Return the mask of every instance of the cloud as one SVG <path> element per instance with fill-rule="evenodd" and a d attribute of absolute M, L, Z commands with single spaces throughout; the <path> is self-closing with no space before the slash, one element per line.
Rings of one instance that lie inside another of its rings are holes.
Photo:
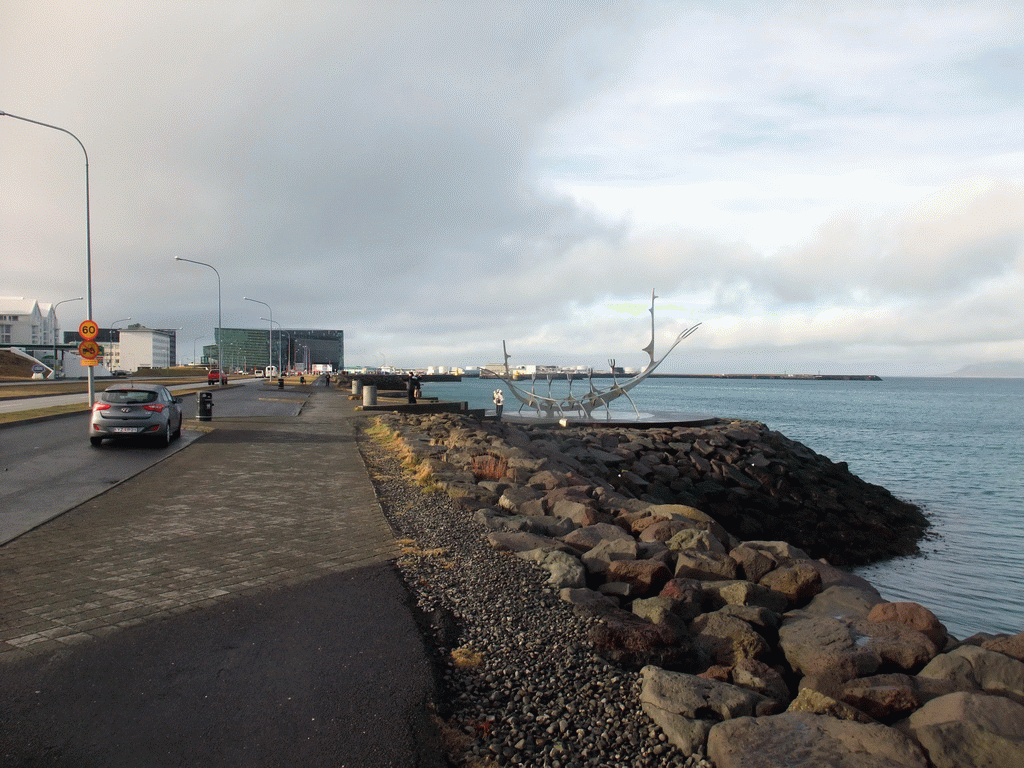
<path fill-rule="evenodd" d="M 1016 128 L 1024 117 L 1013 78 L 1024 36 L 1018 8 L 1010 2 L 925 2 L 898 8 L 886 3 L 573 3 L 571 12 L 546 2 L 357 3 L 177 2 L 92 4 L 19 0 L 11 4 L 0 59 L 0 108 L 74 130 L 89 150 L 96 315 L 101 323 L 130 314 L 151 326 L 184 327 L 181 338 L 208 333 L 216 318 L 214 278 L 206 269 L 172 261 L 178 255 L 215 264 L 222 275 L 225 325 L 256 326 L 261 309 L 241 300 L 244 294 L 268 302 L 284 326 L 344 328 L 351 362 L 458 365 L 497 358 L 504 338 L 522 362 L 541 356 L 596 366 L 638 355 L 649 338 L 648 296 L 657 290 L 656 343 L 663 350 L 683 328 L 704 321 L 681 351 L 678 366 L 845 365 L 933 370 L 941 359 L 1008 351 L 1024 334 L 1013 293 L 1021 286 L 1024 164 Z M 82 294 L 84 282 L 83 158 L 72 140 L 55 132 L 0 117 L 2 292 L 51 301 Z"/>

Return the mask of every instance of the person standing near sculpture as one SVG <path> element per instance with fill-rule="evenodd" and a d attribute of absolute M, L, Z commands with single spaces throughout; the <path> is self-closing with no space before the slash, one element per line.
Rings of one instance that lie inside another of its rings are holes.
<path fill-rule="evenodd" d="M 407 384 L 408 403 L 412 404 L 416 403 L 416 399 L 420 386 L 420 380 L 414 371 L 410 371 Z"/>
<path fill-rule="evenodd" d="M 495 405 L 496 413 L 496 419 L 500 422 L 502 415 L 504 398 L 503 400 L 503 393 L 501 389 L 496 389 L 493 393 L 493 401 Z"/>

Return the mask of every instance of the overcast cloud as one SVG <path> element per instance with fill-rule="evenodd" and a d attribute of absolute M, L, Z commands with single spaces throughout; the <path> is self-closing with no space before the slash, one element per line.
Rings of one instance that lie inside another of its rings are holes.
<path fill-rule="evenodd" d="M 643 365 L 650 326 L 646 306 L 657 289 L 657 347 L 664 351 L 683 327 L 704 323 L 669 359 L 664 371 L 943 374 L 975 361 L 1024 360 L 1024 146 L 1024 26 L 1018 2 L 594 2 L 103 2 L 0 0 L 0 110 L 72 130 L 89 152 L 95 318 L 102 325 L 127 316 L 152 327 L 179 327 L 181 357 L 216 324 L 216 279 L 209 269 L 173 261 L 175 255 L 212 263 L 222 276 L 224 326 L 260 327 L 265 310 L 242 296 L 267 301 L 283 326 L 345 329 L 348 364 L 477 365 L 499 360 L 504 339 L 515 362 Z M 85 291 L 84 157 L 70 137 L 13 119 L 0 117 L 0 293 L 55 303 Z M 65 329 L 84 319 L 84 302 L 60 307 Z"/>

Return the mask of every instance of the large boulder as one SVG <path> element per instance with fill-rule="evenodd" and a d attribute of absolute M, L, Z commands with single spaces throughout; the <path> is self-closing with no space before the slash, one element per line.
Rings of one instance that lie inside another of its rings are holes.
<path fill-rule="evenodd" d="M 1024 706 L 1004 697 L 967 692 L 957 692 L 930 701 L 901 724 L 901 728 L 922 746 L 934 768 L 1016 768 L 1024 764 Z"/>
<path fill-rule="evenodd" d="M 980 689 L 986 692 L 1006 696 L 1024 704 L 1024 663 L 1003 654 L 970 645 L 963 645 L 947 653 L 938 655 L 918 673 L 918 678 L 930 678 L 953 681 L 961 688 L 970 689 Z"/>
<path fill-rule="evenodd" d="M 711 552 L 689 551 L 682 551 L 677 554 L 675 576 L 679 578 L 686 578 L 708 580 L 735 579 L 737 575 L 737 562 L 727 555 Z"/>
<path fill-rule="evenodd" d="M 547 583 L 557 589 L 586 587 L 586 570 L 582 563 L 573 555 L 557 550 L 536 549 L 517 553 L 518 557 L 538 564 L 549 573 L 549 578 Z"/>
<path fill-rule="evenodd" d="M 649 664 L 668 669 L 691 669 L 697 666 L 702 658 L 692 645 L 681 641 L 669 627 L 652 623 L 621 609 L 617 609 L 603 614 L 600 622 L 589 630 L 589 638 L 595 651 L 609 662 L 631 669 L 637 670 Z"/>
<path fill-rule="evenodd" d="M 777 568 L 764 575 L 757 583 L 785 596 L 791 606 L 796 607 L 806 604 L 822 590 L 822 581 L 821 576 L 817 569 L 808 560 L 800 560 Z"/>
<path fill-rule="evenodd" d="M 920 689 L 916 678 L 902 673 L 893 673 L 858 678 L 848 681 L 839 688 L 836 695 L 838 699 L 858 709 L 877 721 L 888 723 L 893 723 L 919 708 L 923 702 Z"/>
<path fill-rule="evenodd" d="M 618 581 L 630 584 L 634 587 L 636 596 L 643 597 L 657 594 L 673 576 L 667 566 L 659 560 L 613 560 L 607 568 L 606 577 L 609 581 Z"/>
<path fill-rule="evenodd" d="M 866 620 L 856 620 L 849 623 L 859 643 L 877 652 L 885 665 L 907 671 L 920 669 L 937 655 L 939 649 L 926 635 L 904 624 L 892 622 L 874 622 Z"/>
<path fill-rule="evenodd" d="M 761 706 L 770 703 L 767 698 L 754 691 L 729 684 L 688 674 L 669 671 L 653 666 L 646 666 L 641 670 L 642 685 L 640 698 L 643 710 L 664 731 L 670 742 L 688 754 L 701 750 L 714 721 L 755 714 Z"/>
<path fill-rule="evenodd" d="M 607 523 L 599 523 L 591 525 L 583 526 L 572 531 L 563 538 L 564 543 L 580 554 L 585 553 L 595 547 L 601 542 L 607 540 L 633 540 L 629 533 L 615 525 Z"/>
<path fill-rule="evenodd" d="M 602 576 L 606 574 L 611 563 L 616 560 L 630 560 L 637 559 L 638 549 L 636 541 L 630 537 L 618 539 L 604 539 L 581 556 L 581 560 L 590 573 Z"/>
<path fill-rule="evenodd" d="M 741 580 L 726 580 L 722 581 L 704 581 L 703 586 L 707 602 L 717 609 L 726 605 L 762 607 L 777 613 L 783 612 L 787 606 L 787 600 L 784 596 L 761 585 Z"/>
<path fill-rule="evenodd" d="M 771 650 L 766 640 L 746 622 L 733 616 L 716 611 L 698 616 L 691 624 L 691 628 L 695 635 L 695 641 L 715 664 L 729 666 L 745 659 L 761 659 L 767 656 Z"/>
<path fill-rule="evenodd" d="M 779 629 L 779 646 L 791 667 L 800 674 L 814 678 L 828 677 L 839 682 L 874 674 L 882 664 L 882 659 L 878 651 L 859 642 L 860 638 L 852 631 L 849 622 L 825 616 L 789 616 Z"/>
<path fill-rule="evenodd" d="M 522 552 L 535 549 L 554 550 L 566 550 L 567 548 L 561 541 L 544 536 L 520 531 L 498 531 L 487 534 L 488 544 L 494 549 L 499 551 Z"/>
<path fill-rule="evenodd" d="M 840 584 L 827 587 L 818 594 L 805 606 L 794 613 L 808 614 L 834 618 L 866 618 L 874 606 L 884 601 L 874 588 L 863 588 L 859 586 Z"/>
<path fill-rule="evenodd" d="M 745 717 L 724 721 L 713 726 L 708 736 L 707 754 L 717 768 L 824 768 L 927 768 L 927 761 L 920 748 L 910 739 L 895 729 L 879 724 L 840 720 L 832 717 L 799 712 L 788 712 L 777 715 L 757 718 Z"/>
<path fill-rule="evenodd" d="M 932 641 L 938 649 L 943 649 L 949 641 L 949 636 L 945 627 L 931 611 L 915 602 L 883 602 L 872 607 L 867 616 L 867 621 L 897 623 L 908 627 L 922 633 Z"/>

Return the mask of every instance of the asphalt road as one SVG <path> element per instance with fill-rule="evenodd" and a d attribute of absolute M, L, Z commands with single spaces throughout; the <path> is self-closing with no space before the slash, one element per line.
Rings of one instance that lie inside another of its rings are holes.
<path fill-rule="evenodd" d="M 0 544 L 5 543 L 143 471 L 194 442 L 203 433 L 194 429 L 183 428 L 182 437 L 165 448 L 143 441 L 106 442 L 97 449 L 88 444 L 88 413 L 77 413 L 39 422 L 18 423 L 0 426 Z M 240 417 L 270 418 L 297 415 L 306 399 L 305 394 L 287 390 L 278 391 L 256 381 L 237 387 L 212 387 L 214 419 Z M 195 419 L 198 397 L 185 395 L 183 405 L 185 419 Z"/>

